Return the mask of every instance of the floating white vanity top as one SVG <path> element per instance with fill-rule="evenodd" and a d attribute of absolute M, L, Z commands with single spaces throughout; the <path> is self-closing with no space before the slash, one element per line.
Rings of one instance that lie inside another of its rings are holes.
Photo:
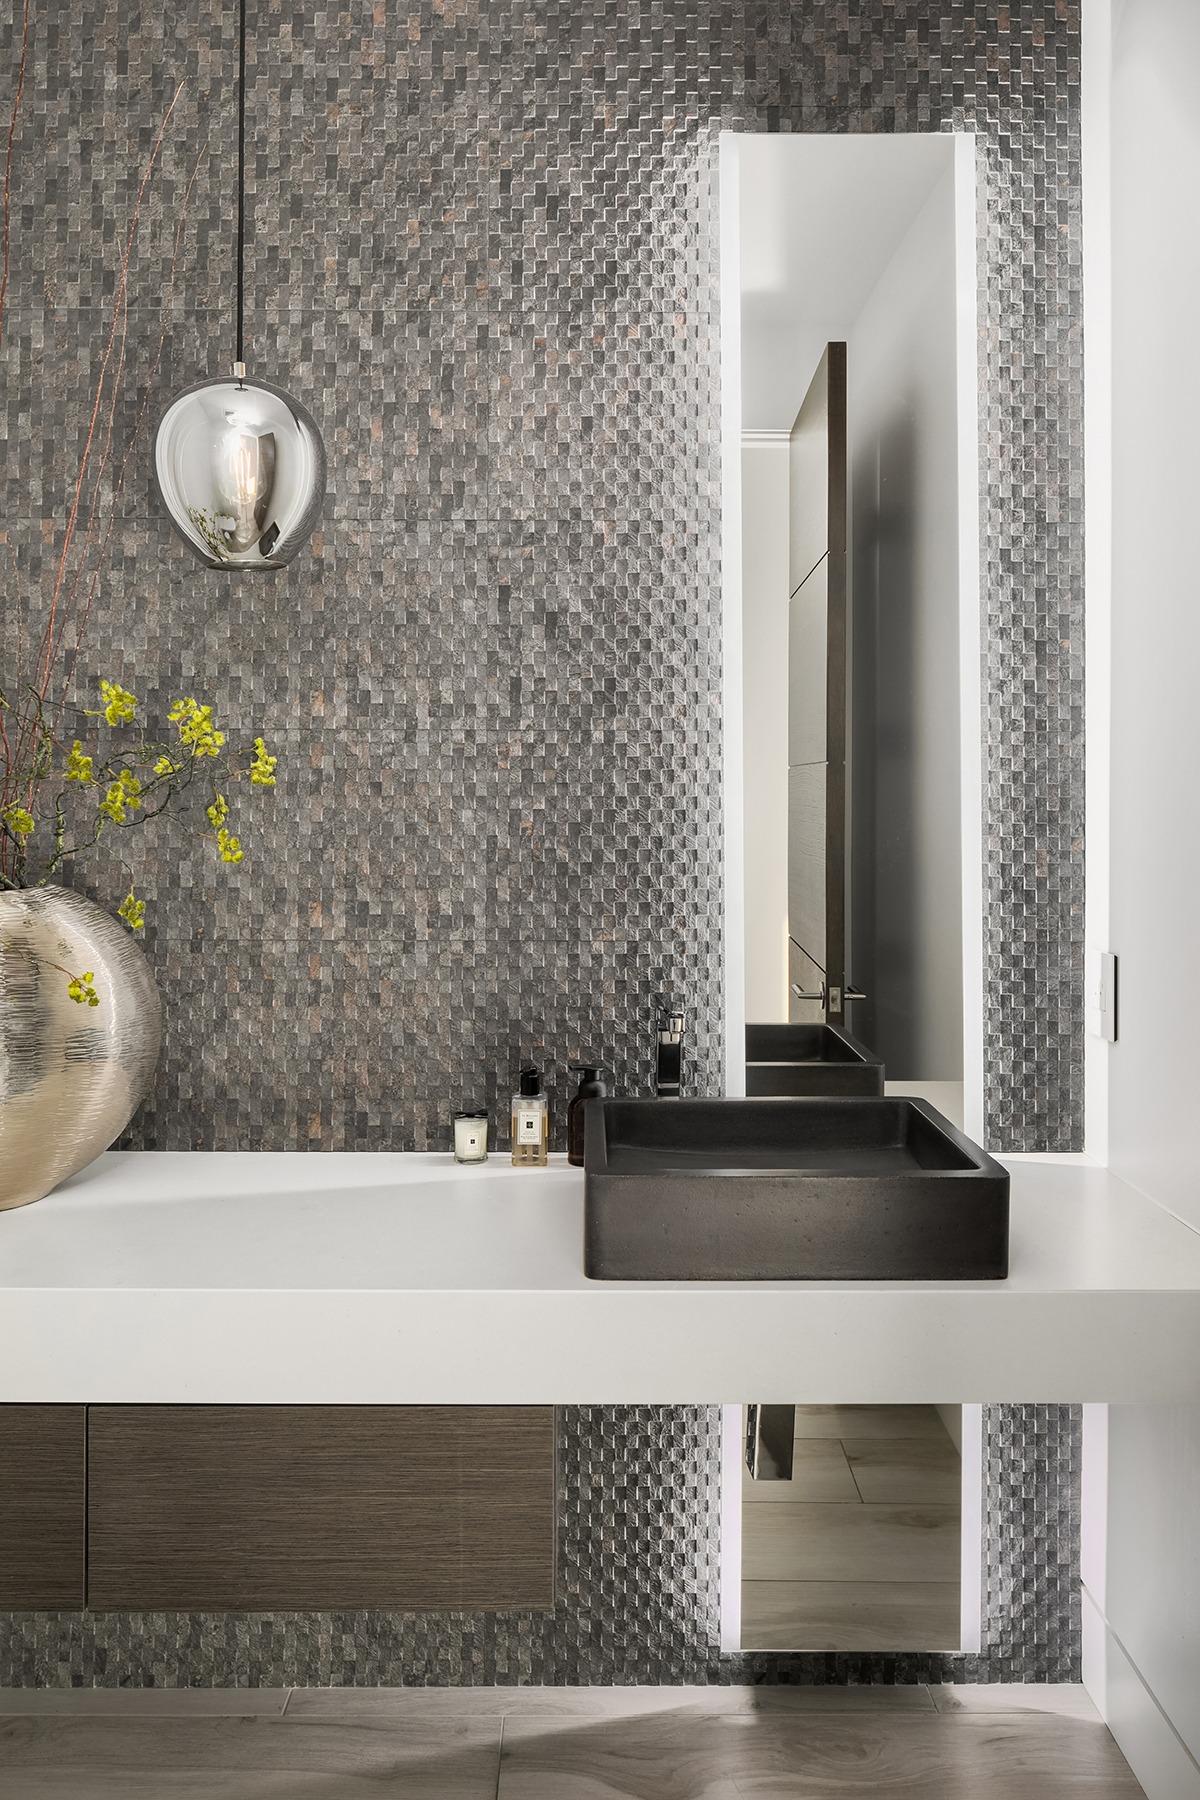
<path fill-rule="evenodd" d="M 109 1153 L 44 1201 L 0 1215 L 0 1401 L 280 1403 L 585 1403 L 1200 1400 L 1200 1236 L 1104 1170 L 1081 1161 L 1012 1158 L 1011 1276 L 1005 1283 L 590 1283 L 582 1273 L 583 1176 L 556 1157 L 548 1170 L 517 1170 L 498 1158 L 474 1169 L 437 1154 Z"/>

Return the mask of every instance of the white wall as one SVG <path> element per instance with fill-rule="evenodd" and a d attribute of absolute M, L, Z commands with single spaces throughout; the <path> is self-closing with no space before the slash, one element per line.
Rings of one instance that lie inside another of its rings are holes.
<path fill-rule="evenodd" d="M 955 139 L 943 133 L 827 134 L 736 134 L 741 174 L 739 205 L 740 295 L 743 329 L 742 430 L 790 429 L 827 340 L 842 339 L 931 191 L 955 159 Z"/>
<path fill-rule="evenodd" d="M 1112 1406 L 1108 1413 L 1109 1494 L 1106 1617 L 1134 1667 L 1173 1725 L 1194 1762 L 1200 1762 L 1200 1408 Z"/>
<path fill-rule="evenodd" d="M 1200 340 L 1200 232 L 1196 210 L 1200 184 L 1200 9 L 1195 0 L 1129 0 L 1114 20 L 1112 113 L 1113 297 L 1113 452 L 1112 941 L 1120 959 L 1120 1039 L 1110 1054 L 1110 1157 L 1123 1176 L 1200 1228 L 1200 1178 L 1195 1151 L 1200 1071 L 1200 741 L 1197 736 L 1197 686 L 1200 679 Z"/>
<path fill-rule="evenodd" d="M 1111 939 L 1120 959 L 1119 1040 L 1108 1056 L 1109 1157 L 1115 1171 L 1200 1230 L 1200 1168 L 1196 1147 L 1200 1065 L 1196 1021 L 1200 997 L 1200 757 L 1196 693 L 1200 672 L 1200 583 L 1196 520 L 1200 509 L 1200 353 L 1197 349 L 1200 240 L 1195 211 L 1200 187 L 1200 9 L 1195 0 L 1125 0 L 1111 9 L 1112 577 Z M 1106 1557 L 1089 1565 L 1086 1606 L 1089 1634 L 1085 1674 L 1151 1800 L 1200 1797 L 1200 1409 L 1114 1407 L 1108 1409 Z M 1103 35 L 1110 17 L 1107 0 L 1087 0 L 1083 31 Z"/>
<path fill-rule="evenodd" d="M 959 484 L 956 207 L 955 171 L 947 167 L 848 332 L 852 536 L 853 745 L 852 804 L 855 838 L 850 972 L 869 997 L 854 1014 L 854 1025 L 884 1058 L 890 1079 L 959 1080 L 963 1074 L 963 1011 L 959 663 Z M 873 689 L 872 717 L 859 707 Z"/>
<path fill-rule="evenodd" d="M 746 702 L 743 713 L 745 924 L 745 1017 L 756 1023 L 788 1021 L 787 890 L 788 748 L 788 441 L 785 434 L 742 437 L 742 669 Z"/>

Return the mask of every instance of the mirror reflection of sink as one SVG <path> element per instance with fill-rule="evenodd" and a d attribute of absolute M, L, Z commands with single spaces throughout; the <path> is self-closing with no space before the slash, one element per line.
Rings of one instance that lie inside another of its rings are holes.
<path fill-rule="evenodd" d="M 769 1023 L 746 1025 L 746 1091 L 749 1096 L 824 1096 L 847 1095 L 882 1096 L 884 1089 L 883 1061 L 848 1031 L 826 1024 L 791 1024 Z"/>
<path fill-rule="evenodd" d="M 596 1279 L 702 1280 L 861 1279 L 1003 1279 L 1008 1273 L 1008 1173 L 924 1101 L 911 1098 L 598 1100 L 588 1104 L 585 1175 L 585 1274 Z"/>

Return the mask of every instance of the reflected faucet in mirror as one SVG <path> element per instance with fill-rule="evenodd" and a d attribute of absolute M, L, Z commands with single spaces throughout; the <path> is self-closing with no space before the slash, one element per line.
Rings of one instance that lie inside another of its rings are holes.
<path fill-rule="evenodd" d="M 681 1093 L 684 1018 L 682 1013 L 672 1008 L 664 1008 L 658 1012 L 656 1034 L 654 1081 L 654 1094 L 656 1098 L 679 1098 Z"/>

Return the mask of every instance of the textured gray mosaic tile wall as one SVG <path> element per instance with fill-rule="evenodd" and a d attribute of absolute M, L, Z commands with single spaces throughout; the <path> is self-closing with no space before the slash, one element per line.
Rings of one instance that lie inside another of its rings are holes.
<path fill-rule="evenodd" d="M 141 1147 L 364 1148 L 442 1144 L 453 1105 L 505 1096 L 520 1058 L 543 1055 L 560 1094 L 566 1058 L 591 1050 L 630 1088 L 644 1081 L 651 996 L 669 989 L 688 1007 L 698 1089 L 720 1084 L 719 509 L 715 167 L 718 130 L 974 130 L 979 134 L 986 714 L 987 1076 L 992 1138 L 1010 1148 L 1078 1149 L 1082 1130 L 1082 435 L 1077 0 L 1011 6 L 872 0 L 380 4 L 371 11 L 252 0 L 248 335 L 251 366 L 304 397 L 322 421 L 331 464 L 331 498 L 312 556 L 258 582 L 201 571 L 172 538 L 154 499 L 147 433 L 126 478 L 83 661 L 160 707 L 182 690 L 215 699 L 231 731 L 263 730 L 281 752 L 280 788 L 244 815 L 248 859 L 231 875 L 181 832 L 139 845 L 150 953 L 172 1011 L 160 1081 L 128 1139 Z M 232 360 L 234 5 L 34 2 L 30 68 L 14 151 L 12 266 L 3 355 L 2 533 L 28 584 L 47 580 L 140 167 L 177 80 L 185 79 L 132 258 L 127 387 L 117 433 L 129 433 L 165 325 L 147 407 Z M 554 1620 L 333 1618 L 17 1620 L 0 1648 L 0 1674 L 12 1682 L 920 1678 L 938 1659 L 718 1659 L 713 1648 L 716 1421 L 709 1409 L 567 1411 L 563 1418 L 566 1584 Z M 1061 1678 L 1079 1667 L 1074 1568 L 1077 1422 L 1056 1408 L 996 1410 L 989 1427 L 988 1653 L 959 1676 Z M 191 173 L 197 172 L 166 306 L 174 227 Z M 77 876 L 111 902 L 120 872 Z M 4 20 L 2 80 L 14 66 L 12 22 Z"/>
<path fill-rule="evenodd" d="M 719 1647 L 719 1534 L 720 1414 L 717 1408 L 564 1408 L 559 1415 L 560 1473 L 559 1598 L 554 1614 L 454 1615 L 323 1614 L 319 1615 L 9 1615 L 0 1634 L 0 1686 L 196 1686 L 815 1682 L 1066 1681 L 1081 1678 L 1078 1574 L 1080 1409 L 1045 1407 L 986 1408 L 983 1655 L 720 1655 Z"/>
<path fill-rule="evenodd" d="M 446 1143 L 450 1109 L 469 1100 L 503 1104 L 521 1058 L 544 1058 L 561 1102 L 571 1054 L 603 1056 L 625 1088 L 644 1084 L 653 995 L 670 990 L 687 1006 L 697 1090 L 719 1086 L 721 931 L 718 392 L 715 170 L 719 129 L 978 132 L 986 649 L 987 1077 L 992 1139 L 1008 1148 L 1079 1148 L 1082 1126 L 1081 314 L 1077 0 L 1006 6 L 922 0 L 681 0 L 676 4 L 422 0 L 361 13 L 326 0 L 251 5 L 247 334 L 251 367 L 294 388 L 324 423 L 332 494 L 312 555 L 261 581 L 203 571 L 173 539 L 154 496 L 148 429 L 128 475 L 80 669 L 117 676 L 156 707 L 183 689 L 213 697 L 232 730 L 261 729 L 282 752 L 279 789 L 242 814 L 248 858 L 233 872 L 178 830 L 138 844 L 152 960 L 173 1002 L 161 1075 L 128 1140 L 146 1147 L 420 1147 Z M 184 80 L 131 259 L 127 391 L 117 435 L 129 432 L 157 346 L 175 225 L 194 172 L 148 416 L 183 382 L 228 368 L 232 354 L 235 7 L 35 0 L 29 74 L 17 130 L 5 383 L 4 532 L 28 579 L 47 574 L 141 165 L 177 81 Z M 123 876 L 76 872 L 108 897 Z M 4 24 L 4 69 L 14 68 L 12 23 Z"/>

